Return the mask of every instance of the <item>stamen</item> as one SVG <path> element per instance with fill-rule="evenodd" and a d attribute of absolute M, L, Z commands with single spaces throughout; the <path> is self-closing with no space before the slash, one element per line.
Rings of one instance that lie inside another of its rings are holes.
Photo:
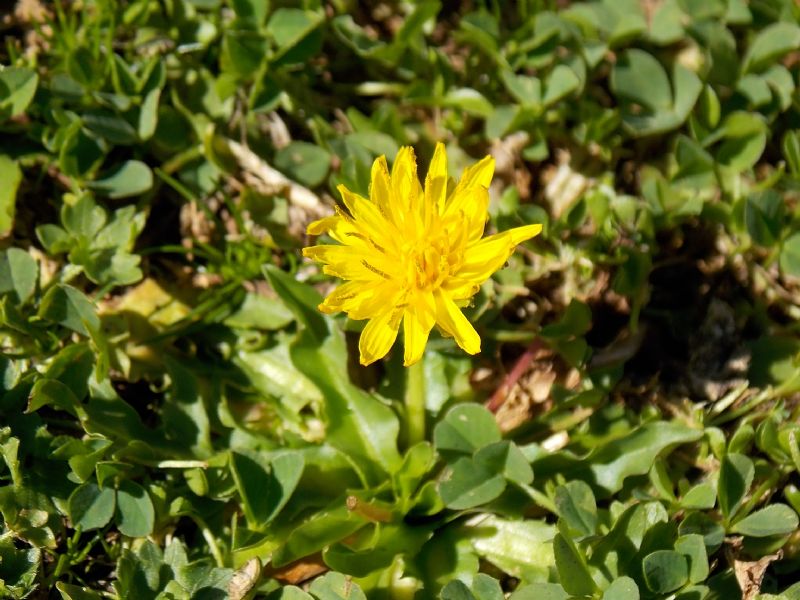
<path fill-rule="evenodd" d="M 362 265 L 369 270 L 385 279 L 390 279 L 389 275 L 382 271 L 371 265 L 364 259 L 362 259 Z"/>

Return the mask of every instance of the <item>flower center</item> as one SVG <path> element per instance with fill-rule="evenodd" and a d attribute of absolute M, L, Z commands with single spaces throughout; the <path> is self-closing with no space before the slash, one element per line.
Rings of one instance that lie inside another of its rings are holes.
<path fill-rule="evenodd" d="M 451 252 L 449 241 L 446 235 L 440 234 L 431 238 L 423 238 L 407 244 L 403 249 L 406 265 L 406 289 L 428 290 L 439 286 L 451 274 L 454 261 Z"/>

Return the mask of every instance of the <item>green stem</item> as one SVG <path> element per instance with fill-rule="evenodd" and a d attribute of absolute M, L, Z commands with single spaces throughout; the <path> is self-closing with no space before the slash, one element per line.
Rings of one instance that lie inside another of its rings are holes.
<path fill-rule="evenodd" d="M 425 411 L 426 407 L 425 394 L 424 355 L 421 360 L 406 369 L 406 383 L 405 396 L 408 446 L 412 446 L 417 443 L 425 440 Z"/>

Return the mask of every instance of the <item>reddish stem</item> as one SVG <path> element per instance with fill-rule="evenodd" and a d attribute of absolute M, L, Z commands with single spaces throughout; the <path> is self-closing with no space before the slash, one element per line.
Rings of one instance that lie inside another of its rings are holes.
<path fill-rule="evenodd" d="M 513 387 L 528 369 L 533 361 L 538 358 L 541 352 L 546 349 L 545 343 L 538 337 L 527 347 L 525 351 L 517 360 L 513 367 L 506 375 L 501 385 L 499 386 L 485 405 L 491 412 L 496 413 L 505 401 L 509 393 Z"/>

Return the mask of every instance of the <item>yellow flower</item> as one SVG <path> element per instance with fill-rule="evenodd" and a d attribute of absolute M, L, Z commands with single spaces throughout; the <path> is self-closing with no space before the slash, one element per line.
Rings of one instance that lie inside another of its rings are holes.
<path fill-rule="evenodd" d="M 541 224 L 529 225 L 482 238 L 488 214 L 488 189 L 494 170 L 494 160 L 489 156 L 466 169 L 457 186 L 448 181 L 446 149 L 440 142 L 436 147 L 423 190 L 417 177 L 413 148 L 403 146 L 398 153 L 390 177 L 385 156 L 376 159 L 372 167 L 369 200 L 339 186 L 347 213 L 337 208 L 336 215 L 317 220 L 308 227 L 308 235 L 328 234 L 340 244 L 306 247 L 302 255 L 324 264 L 323 272 L 347 280 L 327 296 L 319 308 L 324 313 L 343 311 L 355 320 L 370 319 L 360 336 L 360 363 L 367 365 L 385 356 L 395 341 L 402 321 L 405 341 L 404 363 L 407 367 L 421 359 L 431 330 L 435 324 L 465 351 L 473 355 L 480 351 L 480 337 L 460 310 L 495 271 L 502 267 L 519 243 L 541 233 Z"/>

